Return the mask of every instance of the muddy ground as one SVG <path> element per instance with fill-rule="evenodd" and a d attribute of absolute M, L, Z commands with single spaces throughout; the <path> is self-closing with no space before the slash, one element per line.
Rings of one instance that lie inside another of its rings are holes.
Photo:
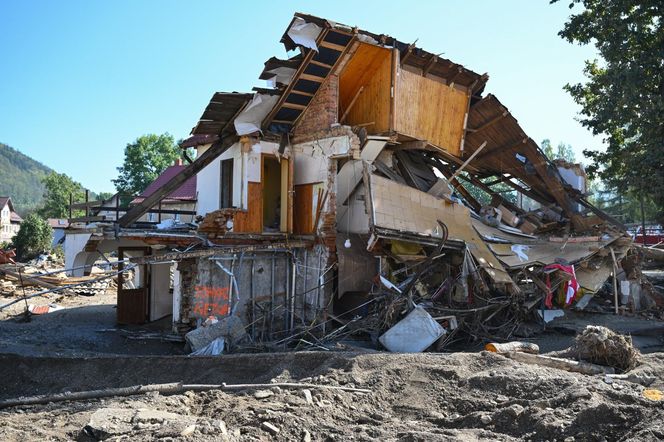
<path fill-rule="evenodd" d="M 22 393 L 44 393 L 151 382 L 176 381 L 218 383 L 303 381 L 326 385 L 339 385 L 368 388 L 369 394 L 312 389 L 310 401 L 305 391 L 276 388 L 232 392 L 212 391 L 165 396 L 157 394 L 13 408 L 0 411 L 0 440 L 94 440 L 105 437 L 115 440 L 281 440 L 382 440 L 422 441 L 465 440 L 662 440 L 664 436 L 664 403 L 643 397 L 644 386 L 621 380 L 608 385 L 602 376 L 591 376 L 520 364 L 493 353 L 409 354 L 312 352 L 250 355 L 231 355 L 217 359 L 176 357 L 53 359 L 6 356 L 0 361 L 3 399 Z M 651 388 L 664 388 L 664 355 L 658 353 L 645 356 L 642 365 L 634 371 L 657 377 Z"/>
<path fill-rule="evenodd" d="M 214 358 L 184 357 L 183 343 L 132 339 L 132 333 L 168 332 L 168 319 L 144 329 L 120 329 L 115 323 L 115 296 L 112 290 L 101 296 L 34 298 L 34 304 L 54 303 L 67 308 L 22 322 L 20 303 L 0 317 L 0 400 L 22 396 L 169 382 L 200 383 L 269 383 L 290 381 L 370 389 L 369 394 L 315 389 L 308 392 L 275 387 L 232 392 L 214 391 L 169 395 L 151 394 L 122 398 L 102 399 L 0 409 L 0 441 L 53 440 L 197 440 L 206 441 L 229 440 L 326 441 L 369 440 L 433 441 L 442 440 L 556 440 L 565 441 L 664 440 L 664 402 L 645 398 L 644 386 L 626 381 L 607 382 L 605 378 L 522 364 L 488 352 L 437 354 L 389 354 L 370 351 L 351 353 L 341 351 L 230 355 Z M 664 353 L 657 352 L 662 342 L 663 322 L 572 313 L 548 325 L 548 331 L 531 338 L 547 351 L 565 349 L 586 323 L 605 323 L 624 333 L 638 332 L 635 341 L 647 353 L 634 372 L 656 377 L 650 389 L 664 390 Z"/>

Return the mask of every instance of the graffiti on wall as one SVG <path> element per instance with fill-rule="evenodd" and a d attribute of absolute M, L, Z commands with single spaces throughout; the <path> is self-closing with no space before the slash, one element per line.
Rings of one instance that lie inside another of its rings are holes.
<path fill-rule="evenodd" d="M 195 286 L 191 312 L 193 317 L 205 318 L 209 316 L 224 316 L 228 315 L 230 311 L 229 296 L 229 287 L 217 287 Z"/>

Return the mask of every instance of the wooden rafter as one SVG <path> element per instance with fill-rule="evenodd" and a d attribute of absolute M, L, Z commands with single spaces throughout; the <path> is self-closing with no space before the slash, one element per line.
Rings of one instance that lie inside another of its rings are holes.
<path fill-rule="evenodd" d="M 482 131 L 490 127 L 508 115 L 509 115 L 509 111 L 505 109 L 504 108 L 503 112 L 489 121 L 480 126 L 480 127 L 472 129 L 467 129 L 467 131 L 473 133 L 477 133 Z"/>
<path fill-rule="evenodd" d="M 427 63 L 424 67 L 422 72 L 422 76 L 426 76 L 431 69 L 436 63 L 438 59 L 438 55 L 433 54 Z"/>
<path fill-rule="evenodd" d="M 508 143 L 502 146 L 497 147 L 483 153 L 478 156 L 476 160 L 480 161 L 497 154 L 503 152 L 511 150 L 524 145 L 528 142 L 529 138 L 525 137 L 518 141 L 512 143 Z"/>

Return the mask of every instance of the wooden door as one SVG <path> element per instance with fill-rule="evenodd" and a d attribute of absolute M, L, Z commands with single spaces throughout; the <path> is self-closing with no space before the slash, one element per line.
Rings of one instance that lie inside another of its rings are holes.
<path fill-rule="evenodd" d="M 150 279 L 148 273 L 148 265 L 140 265 L 133 268 L 133 278 L 129 279 L 123 271 L 127 266 L 122 261 L 127 257 L 137 257 L 150 255 L 150 247 L 120 247 L 118 250 L 118 258 L 120 262 L 118 266 L 119 273 L 118 278 L 117 301 L 117 324 L 145 324 L 148 320 L 149 294 Z"/>

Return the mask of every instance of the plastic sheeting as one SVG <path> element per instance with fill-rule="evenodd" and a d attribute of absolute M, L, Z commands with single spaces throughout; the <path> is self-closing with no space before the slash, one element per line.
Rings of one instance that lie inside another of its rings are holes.
<path fill-rule="evenodd" d="M 293 76 L 296 71 L 296 69 L 285 67 L 279 67 L 266 72 L 270 74 L 274 74 L 274 76 L 267 80 L 268 86 L 274 88 L 277 86 L 277 83 L 286 85 L 290 84 Z"/>
<path fill-rule="evenodd" d="M 207 345 L 191 353 L 190 356 L 216 356 L 221 354 L 224 352 L 225 342 L 225 338 L 220 337 L 215 339 Z"/>
<path fill-rule="evenodd" d="M 318 51 L 316 40 L 320 33 L 322 28 L 313 23 L 307 23 L 303 18 L 296 17 L 292 25 L 288 31 L 287 34 L 296 44 Z"/>
<path fill-rule="evenodd" d="M 238 135 L 246 135 L 261 131 L 262 121 L 272 109 L 278 101 L 278 96 L 274 96 L 259 94 L 255 94 L 252 100 L 242 112 L 238 115 L 234 121 L 235 128 Z"/>

